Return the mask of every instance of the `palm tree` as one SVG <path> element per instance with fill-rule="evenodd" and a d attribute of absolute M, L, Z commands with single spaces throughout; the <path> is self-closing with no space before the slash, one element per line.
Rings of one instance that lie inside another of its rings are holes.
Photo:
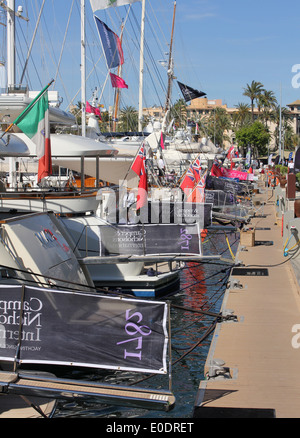
<path fill-rule="evenodd" d="M 245 89 L 244 87 L 244 93 L 242 94 L 250 98 L 251 102 L 251 108 L 252 116 L 252 120 L 254 120 L 254 100 L 256 100 L 260 97 L 259 96 L 263 91 L 263 84 L 259 83 L 261 82 L 252 81 L 250 85 L 248 83 Z"/>
<path fill-rule="evenodd" d="M 263 109 L 261 118 L 264 122 L 266 127 L 267 127 L 267 122 L 271 120 L 271 113 L 276 107 L 278 103 L 273 91 L 271 91 L 263 90 L 263 92 L 259 97 L 260 107 L 264 108 Z"/>
<path fill-rule="evenodd" d="M 120 126 L 121 131 L 137 131 L 138 127 L 138 112 L 134 107 L 130 106 L 126 106 L 121 109 L 120 114 L 120 123 L 119 128 Z"/>
<path fill-rule="evenodd" d="M 250 107 L 248 104 L 242 103 L 237 103 L 239 104 L 234 106 L 239 110 L 237 112 L 233 113 L 233 119 L 234 127 L 237 129 L 242 127 L 250 122 Z"/>
<path fill-rule="evenodd" d="M 170 117 L 174 119 L 175 124 L 180 127 L 185 126 L 186 126 L 187 117 L 187 113 L 186 104 L 184 100 L 185 99 L 179 99 L 171 108 L 170 113 Z"/>
<path fill-rule="evenodd" d="M 296 150 L 297 146 L 300 145 L 300 138 L 299 134 L 296 134 L 294 133 L 291 138 L 291 141 L 294 149 Z"/>
<path fill-rule="evenodd" d="M 206 121 L 206 125 L 207 133 L 210 138 L 214 143 L 220 145 L 218 146 L 223 146 L 224 141 L 230 141 L 229 135 L 225 134 L 226 130 L 228 132 L 231 128 L 231 122 L 230 117 L 224 108 L 216 107 L 214 111 L 212 111 Z"/>

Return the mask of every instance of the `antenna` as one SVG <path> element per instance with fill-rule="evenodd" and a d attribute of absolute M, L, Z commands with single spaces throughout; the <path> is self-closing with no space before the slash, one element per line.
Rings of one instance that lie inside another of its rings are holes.
<path fill-rule="evenodd" d="M 8 12 L 12 13 L 13 12 L 15 16 L 16 16 L 28 22 L 30 20 L 26 17 L 24 17 L 22 16 L 23 10 L 22 6 L 18 6 L 18 7 L 17 11 L 14 11 L 5 4 L 3 0 L 0 0 L 0 7 L 1 7 Z"/>

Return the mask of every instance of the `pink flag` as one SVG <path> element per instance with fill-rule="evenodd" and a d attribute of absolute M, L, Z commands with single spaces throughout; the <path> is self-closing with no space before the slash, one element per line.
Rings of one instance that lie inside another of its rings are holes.
<path fill-rule="evenodd" d="M 160 144 L 161 142 L 161 148 L 164 149 L 165 149 L 164 144 L 163 134 L 161 131 L 161 139 Z"/>
<path fill-rule="evenodd" d="M 111 81 L 113 87 L 116 88 L 128 88 L 128 86 L 123 79 L 116 75 L 112 73 L 110 73 Z"/>
<path fill-rule="evenodd" d="M 89 102 L 86 102 L 86 112 L 88 113 L 92 113 L 100 117 L 101 120 L 101 113 L 99 108 L 94 107 L 89 104 Z"/>
<path fill-rule="evenodd" d="M 148 186 L 146 169 L 143 160 L 142 164 L 138 188 L 136 209 L 138 210 L 144 206 L 147 202 Z"/>

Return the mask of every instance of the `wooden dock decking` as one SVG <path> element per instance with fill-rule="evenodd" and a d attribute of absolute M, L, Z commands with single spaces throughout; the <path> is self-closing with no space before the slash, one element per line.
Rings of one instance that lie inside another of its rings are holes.
<path fill-rule="evenodd" d="M 281 233 L 281 220 L 277 222 L 274 201 L 271 190 L 266 194 L 256 194 L 254 200 L 266 200 L 257 217 L 253 218 L 249 226 L 255 228 L 255 245 L 251 247 L 244 247 L 240 244 L 236 258 L 247 267 L 267 268 L 269 276 L 231 276 L 231 280 L 238 280 L 243 287 L 233 287 L 226 290 L 222 310 L 230 308 L 237 317 L 237 321 L 218 323 L 211 345 L 206 364 L 207 372 L 213 360 L 220 359 L 225 362 L 224 366 L 230 369 L 231 378 L 219 377 L 201 381 L 195 405 L 194 418 L 221 417 L 257 417 L 300 418 L 300 348 L 293 348 L 292 339 L 296 334 L 292 332 L 293 325 L 300 324 L 300 290 L 288 258 L 284 257 Z"/>

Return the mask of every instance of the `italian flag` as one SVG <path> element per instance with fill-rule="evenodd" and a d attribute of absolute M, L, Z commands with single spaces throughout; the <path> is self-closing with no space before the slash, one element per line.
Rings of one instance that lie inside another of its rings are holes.
<path fill-rule="evenodd" d="M 19 127 L 36 145 L 36 155 L 39 160 L 38 173 L 38 183 L 43 178 L 52 174 L 51 148 L 50 139 L 49 111 L 48 98 L 48 92 L 47 90 L 49 84 L 19 116 L 13 123 Z"/>

